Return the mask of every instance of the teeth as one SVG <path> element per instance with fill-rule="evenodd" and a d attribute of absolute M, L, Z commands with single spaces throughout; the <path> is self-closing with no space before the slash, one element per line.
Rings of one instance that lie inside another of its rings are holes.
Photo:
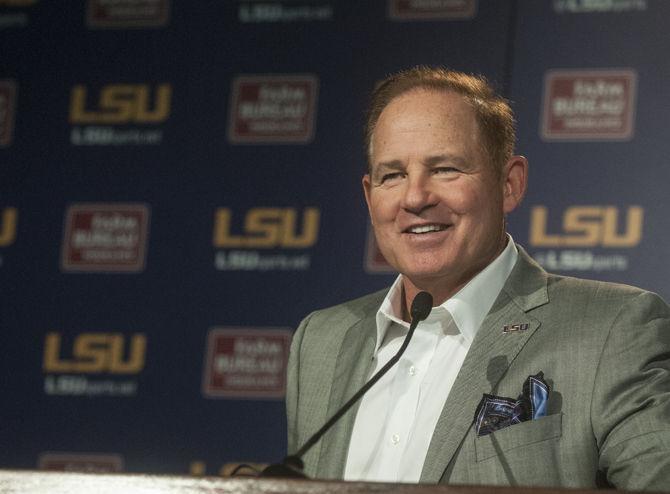
<path fill-rule="evenodd" d="M 444 230 L 445 228 L 444 226 L 436 225 L 427 225 L 425 226 L 413 227 L 409 229 L 410 233 L 415 233 L 419 234 L 424 233 Z"/>

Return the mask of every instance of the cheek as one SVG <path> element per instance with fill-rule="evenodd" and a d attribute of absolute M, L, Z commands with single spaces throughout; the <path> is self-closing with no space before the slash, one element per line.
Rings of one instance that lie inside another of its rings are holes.
<path fill-rule="evenodd" d="M 373 223 L 379 224 L 381 222 L 386 222 L 393 221 L 395 217 L 393 202 L 390 197 L 380 197 L 377 193 L 371 198 L 370 205 L 370 215 Z"/>
<path fill-rule="evenodd" d="M 492 222 L 502 215 L 502 199 L 500 191 L 493 186 L 489 187 L 474 186 L 461 188 L 458 192 L 451 195 L 448 204 L 450 208 L 460 219 L 463 223 L 468 225 L 473 232 L 489 229 Z"/>
<path fill-rule="evenodd" d="M 487 200 L 487 194 L 481 188 L 473 187 L 463 187 L 451 191 L 446 197 L 445 202 L 453 212 L 459 215 L 467 215 L 483 207 L 483 205 Z"/>

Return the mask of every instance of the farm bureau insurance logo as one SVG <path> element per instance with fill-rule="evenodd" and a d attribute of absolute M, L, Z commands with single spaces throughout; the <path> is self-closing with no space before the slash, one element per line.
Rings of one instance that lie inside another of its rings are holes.
<path fill-rule="evenodd" d="M 76 204 L 69 207 L 66 213 L 64 233 L 61 254 L 61 267 L 62 271 L 109 272 L 141 272 L 145 266 L 149 218 L 149 207 L 143 204 L 110 204 Z"/>
<path fill-rule="evenodd" d="M 125 28 L 164 27 L 168 22 L 170 10 L 170 0 L 87 0 L 86 23 L 89 28 Z"/>
<path fill-rule="evenodd" d="M 629 259 L 625 252 L 641 244 L 643 233 L 644 209 L 639 206 L 619 207 L 610 205 L 606 206 L 569 206 L 559 216 L 555 210 L 553 216 L 545 205 L 536 205 L 531 208 L 529 243 L 532 249 L 549 249 L 532 251 L 532 255 L 538 262 L 549 270 L 572 271 L 626 271 L 629 267 Z"/>
<path fill-rule="evenodd" d="M 125 376 L 134 376 L 140 373 L 145 366 L 147 339 L 144 334 L 138 333 L 128 336 L 118 333 L 89 332 L 78 334 L 73 340 L 58 332 L 52 332 L 45 335 L 44 345 L 43 370 L 45 374 L 44 391 L 46 395 L 67 396 L 136 396 L 138 386 L 137 379 L 119 378 Z"/>
<path fill-rule="evenodd" d="M 130 84 L 126 83 L 106 84 L 97 90 L 89 86 L 81 84 L 76 85 L 71 89 L 69 113 L 69 121 L 72 125 L 70 136 L 71 145 L 81 146 L 138 145 L 159 145 L 163 140 L 163 129 L 160 125 L 168 119 L 171 113 L 172 95 L 172 85 L 167 83 L 153 85 L 144 83 Z"/>
<path fill-rule="evenodd" d="M 245 75 L 234 78 L 230 102 L 228 136 L 231 143 L 306 143 L 311 141 L 314 134 L 318 81 L 315 75 Z"/>
<path fill-rule="evenodd" d="M 65 472 L 108 473 L 121 472 L 124 470 L 124 461 L 122 456 L 118 454 L 97 453 L 56 452 L 55 451 L 41 453 L 38 458 L 37 468 L 40 470 Z"/>
<path fill-rule="evenodd" d="M 13 138 L 13 134 L 16 104 L 16 94 L 17 92 L 15 80 L 0 80 L 0 147 L 8 147 L 12 142 Z"/>
<path fill-rule="evenodd" d="M 212 397 L 245 398 L 249 399 L 276 398 L 284 398 L 286 386 L 286 371 L 292 331 L 282 328 L 212 328 L 208 334 L 202 391 L 205 396 Z"/>
<path fill-rule="evenodd" d="M 319 235 L 320 209 L 313 207 L 308 207 L 301 211 L 297 208 L 287 207 L 282 208 L 259 207 L 248 210 L 244 215 L 234 214 L 231 208 L 219 208 L 215 211 L 213 241 L 213 245 L 216 249 L 214 261 L 215 269 L 223 271 L 300 271 L 309 269 L 311 262 L 311 254 L 308 250 L 316 244 Z"/>
<path fill-rule="evenodd" d="M 477 4 L 476 0 L 388 0 L 388 13 L 390 18 L 396 20 L 422 20 L 441 19 L 445 20 L 454 19 L 466 19 L 473 18 L 476 14 L 477 8 Z"/>
<path fill-rule="evenodd" d="M 544 91 L 544 98 L 541 134 L 545 140 L 628 140 L 633 136 L 636 93 L 636 72 L 631 69 L 611 69 L 606 70 L 550 70 L 545 74 Z"/>
<path fill-rule="evenodd" d="M 379 247 L 376 239 L 372 225 L 368 223 L 365 253 L 365 260 L 364 267 L 366 272 L 370 274 L 387 274 L 398 273 L 386 260 Z"/>

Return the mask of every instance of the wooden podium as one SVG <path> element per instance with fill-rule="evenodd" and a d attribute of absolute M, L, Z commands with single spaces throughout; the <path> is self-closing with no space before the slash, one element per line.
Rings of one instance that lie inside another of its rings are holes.
<path fill-rule="evenodd" d="M 424 485 L 353 482 L 248 478 L 188 477 L 153 475 L 72 473 L 32 471 L 0 470 L 0 494 L 215 494 L 362 494 L 367 493 L 450 494 L 594 494 L 598 491 L 548 488 Z"/>

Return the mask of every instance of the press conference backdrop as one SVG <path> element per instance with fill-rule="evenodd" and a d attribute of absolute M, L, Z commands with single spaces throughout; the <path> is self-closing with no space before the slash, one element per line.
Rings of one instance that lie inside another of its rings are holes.
<path fill-rule="evenodd" d="M 519 149 L 530 161 L 530 189 L 522 207 L 509 217 L 510 232 L 541 263 L 554 272 L 638 285 L 670 298 L 669 132 L 667 114 L 670 107 L 669 2 L 662 0 L 374 0 L 237 0 L 198 2 L 160 0 L 0 1 L 0 348 L 0 467 L 216 474 L 227 461 L 274 461 L 285 454 L 284 373 L 291 332 L 306 313 L 388 286 L 394 277 L 371 239 L 360 183 L 365 164 L 361 134 L 364 108 L 373 83 L 391 72 L 417 64 L 439 64 L 488 76 L 511 101 L 518 117 Z"/>

